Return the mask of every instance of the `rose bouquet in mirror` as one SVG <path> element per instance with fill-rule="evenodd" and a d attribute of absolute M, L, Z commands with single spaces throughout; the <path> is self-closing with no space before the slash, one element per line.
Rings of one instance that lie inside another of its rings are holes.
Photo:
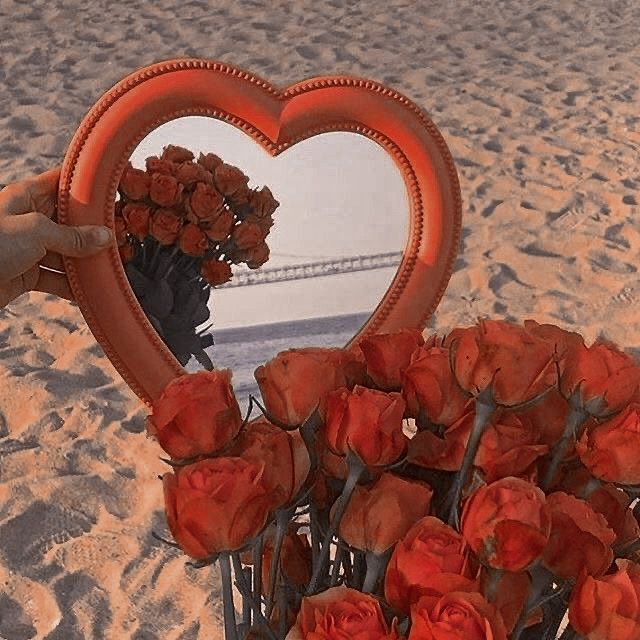
<path fill-rule="evenodd" d="M 238 168 L 225 163 L 213 153 L 201 154 L 196 161 L 192 152 L 185 148 L 171 145 L 165 147 L 160 157 L 148 157 L 144 171 L 127 164 L 120 181 L 115 209 L 115 228 L 120 254 L 133 291 L 153 326 L 183 366 L 193 357 L 208 371 L 214 367 L 205 350 L 214 343 L 208 325 L 200 329 L 210 318 L 208 302 L 212 288 L 228 282 L 233 276 L 231 265 L 245 264 L 249 269 L 257 269 L 269 259 L 269 249 L 266 239 L 273 224 L 273 215 L 279 205 L 266 185 L 259 190 L 248 188 L 249 178 Z"/>
<path fill-rule="evenodd" d="M 640 364 L 613 344 L 597 341 L 588 347 L 580 335 L 550 325 L 486 320 L 425 340 L 418 330 L 366 337 L 356 349 L 292 349 L 255 370 L 263 401 L 252 398 L 248 415 L 242 418 L 227 370 L 185 374 L 169 384 L 149 415 L 148 430 L 167 453 L 173 470 L 162 477 L 168 526 L 175 542 L 199 566 L 220 564 L 227 640 L 251 638 L 287 639 L 526 640 L 552 639 L 633 640 L 640 638 L 640 510 L 636 505 L 640 482 Z M 242 597 L 242 611 L 234 611 L 233 587 Z M 254 405 L 262 414 L 251 418 Z"/>

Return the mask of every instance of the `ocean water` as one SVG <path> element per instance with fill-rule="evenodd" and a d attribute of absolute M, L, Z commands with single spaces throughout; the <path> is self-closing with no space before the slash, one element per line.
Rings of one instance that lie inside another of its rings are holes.
<path fill-rule="evenodd" d="M 255 369 L 282 351 L 296 347 L 340 347 L 346 345 L 371 315 L 367 313 L 322 317 L 300 320 L 217 330 L 212 331 L 215 344 L 206 351 L 217 368 L 227 368 L 232 370 L 232 383 L 242 409 L 247 408 L 249 394 L 259 396 L 259 391 L 254 376 Z M 192 360 L 185 368 L 189 371 L 199 370 L 199 365 Z"/>

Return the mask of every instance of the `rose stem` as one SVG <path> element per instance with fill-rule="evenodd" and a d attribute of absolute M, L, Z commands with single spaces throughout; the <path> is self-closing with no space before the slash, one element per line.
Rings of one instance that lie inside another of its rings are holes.
<path fill-rule="evenodd" d="M 559 640 L 581 640 L 584 636 L 580 636 L 570 625 L 565 628 L 564 633 L 560 636 Z"/>
<path fill-rule="evenodd" d="M 362 590 L 365 593 L 374 593 L 378 582 L 379 576 L 386 566 L 389 557 L 389 553 L 377 554 L 367 550 L 366 555 L 366 563 L 367 569 Z"/>
<path fill-rule="evenodd" d="M 236 630 L 240 637 L 240 638 L 244 638 L 246 632 L 251 626 L 251 605 L 248 597 L 242 594 L 242 615 L 241 622 L 237 624 Z M 251 584 L 251 567 L 243 568 L 240 557 L 238 553 L 232 553 L 231 557 L 233 565 L 234 575 L 241 576 L 245 583 Z M 236 582 L 240 579 L 237 577 Z"/>
<path fill-rule="evenodd" d="M 347 478 L 341 494 L 336 501 L 335 506 L 335 513 L 326 532 L 321 549 L 319 561 L 314 571 L 305 595 L 309 596 L 314 594 L 317 589 L 321 576 L 324 575 L 325 569 L 329 559 L 331 542 L 338 529 L 340 522 L 359 479 L 366 467 L 359 457 L 350 452 L 347 456 L 347 461 L 349 470 Z"/>
<path fill-rule="evenodd" d="M 496 405 L 493 399 L 491 387 L 487 387 L 476 397 L 474 421 L 463 459 L 461 467 L 455 477 L 453 485 L 449 495 L 449 506 L 448 523 L 452 526 L 458 527 L 458 504 L 476 455 L 479 444 L 489 419 L 496 409 Z"/>
<path fill-rule="evenodd" d="M 320 535 L 318 527 L 318 520 L 317 507 L 311 502 L 309 514 L 310 522 L 311 544 L 312 552 L 312 573 L 314 573 L 318 564 L 320 552 Z"/>
<path fill-rule="evenodd" d="M 338 579 L 342 562 L 343 562 L 344 552 L 343 546 L 339 545 L 336 551 L 335 557 L 332 565 L 330 581 L 330 586 L 336 586 L 338 582 Z"/>
<path fill-rule="evenodd" d="M 267 595 L 266 614 L 266 618 L 270 619 L 274 604 L 276 586 L 280 571 L 280 556 L 283 543 L 287 530 L 289 522 L 293 515 L 293 510 L 290 508 L 283 508 L 276 511 L 276 531 L 274 543 L 273 553 L 270 566 L 270 574 L 269 587 Z"/>
<path fill-rule="evenodd" d="M 366 565 L 365 562 L 365 553 L 358 551 L 354 552 L 353 571 L 353 588 L 360 590 L 363 582 L 363 575 L 365 572 Z"/>
<path fill-rule="evenodd" d="M 528 597 L 514 628 L 511 635 L 511 640 L 518 640 L 525 626 L 528 617 L 531 612 L 539 603 L 540 596 L 549 585 L 553 582 L 554 578 L 553 574 L 540 565 L 534 565 L 529 571 L 532 581 Z"/>
<path fill-rule="evenodd" d="M 565 455 L 571 440 L 575 436 L 578 429 L 584 422 L 587 419 L 588 415 L 578 403 L 577 393 L 575 391 L 569 399 L 570 410 L 566 420 L 565 427 L 562 437 L 552 450 L 552 457 L 540 487 L 546 492 L 552 486 L 557 470 Z"/>
<path fill-rule="evenodd" d="M 253 597 L 261 611 L 262 593 L 262 570 L 263 548 L 264 538 L 263 534 L 260 534 L 257 539 L 252 550 L 253 560 Z"/>
<path fill-rule="evenodd" d="M 222 552 L 219 557 L 220 572 L 222 584 L 224 616 L 225 640 L 238 640 L 233 599 L 233 588 L 231 576 L 231 571 L 230 556 L 229 552 Z"/>
<path fill-rule="evenodd" d="M 504 574 L 504 570 L 496 569 L 490 566 L 487 571 L 488 575 L 487 581 L 483 589 L 486 600 L 491 603 L 495 601 L 498 585 Z"/>

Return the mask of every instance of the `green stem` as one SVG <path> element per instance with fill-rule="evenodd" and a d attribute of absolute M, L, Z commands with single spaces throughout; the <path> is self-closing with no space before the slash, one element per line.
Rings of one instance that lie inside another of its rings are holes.
<path fill-rule="evenodd" d="M 375 593 L 379 578 L 379 577 L 384 571 L 390 555 L 389 553 L 377 554 L 368 550 L 366 553 L 366 563 L 367 569 L 362 589 L 363 593 Z"/>
<path fill-rule="evenodd" d="M 276 532 L 274 541 L 274 545 L 270 568 L 269 588 L 267 593 L 266 618 L 270 619 L 274 604 L 276 586 L 280 572 L 280 559 L 282 546 L 287 530 L 289 521 L 293 514 L 292 509 L 278 509 L 276 513 Z"/>
<path fill-rule="evenodd" d="M 223 597 L 225 640 L 238 640 L 234 605 L 233 600 L 233 585 L 231 577 L 231 569 L 230 556 L 229 552 L 222 552 L 219 557 L 220 572 L 221 576 Z"/>
<path fill-rule="evenodd" d="M 262 566 L 263 550 L 264 534 L 260 534 L 256 541 L 252 551 L 253 559 L 253 578 L 252 593 L 259 607 L 262 600 Z"/>
<path fill-rule="evenodd" d="M 511 640 L 518 640 L 525 627 L 529 615 L 538 604 L 542 593 L 554 581 L 554 576 L 550 572 L 540 565 L 536 565 L 529 570 L 532 580 L 531 586 L 527 600 L 522 610 L 511 635 Z"/>

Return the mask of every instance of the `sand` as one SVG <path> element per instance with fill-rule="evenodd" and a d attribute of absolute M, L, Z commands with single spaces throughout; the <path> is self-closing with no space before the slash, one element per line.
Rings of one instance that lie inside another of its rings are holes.
<path fill-rule="evenodd" d="M 640 118 L 637 107 L 640 96 L 640 4 L 627 0 L 596 3 L 566 0 L 553 9 L 545 2 L 461 1 L 436 3 L 393 0 L 362 2 L 309 0 L 258 2 L 157 1 L 140 4 L 99 0 L 84 2 L 0 0 L 0 182 L 6 183 L 59 163 L 77 125 L 96 99 L 123 76 L 151 62 L 186 55 L 226 60 L 282 85 L 315 75 L 341 73 L 369 77 L 394 87 L 422 105 L 443 132 L 458 164 L 464 204 L 464 232 L 455 273 L 429 329 L 443 331 L 481 316 L 536 319 L 581 331 L 590 340 L 602 335 L 640 355 L 640 209 Z M 151 531 L 166 534 L 162 505 L 160 448 L 144 434 L 144 407 L 126 387 L 93 338 L 76 306 L 65 301 L 33 292 L 0 312 L 0 639 L 17 640 L 136 639 L 188 640 L 221 638 L 216 572 L 185 568 L 185 557 L 152 538 Z"/>

